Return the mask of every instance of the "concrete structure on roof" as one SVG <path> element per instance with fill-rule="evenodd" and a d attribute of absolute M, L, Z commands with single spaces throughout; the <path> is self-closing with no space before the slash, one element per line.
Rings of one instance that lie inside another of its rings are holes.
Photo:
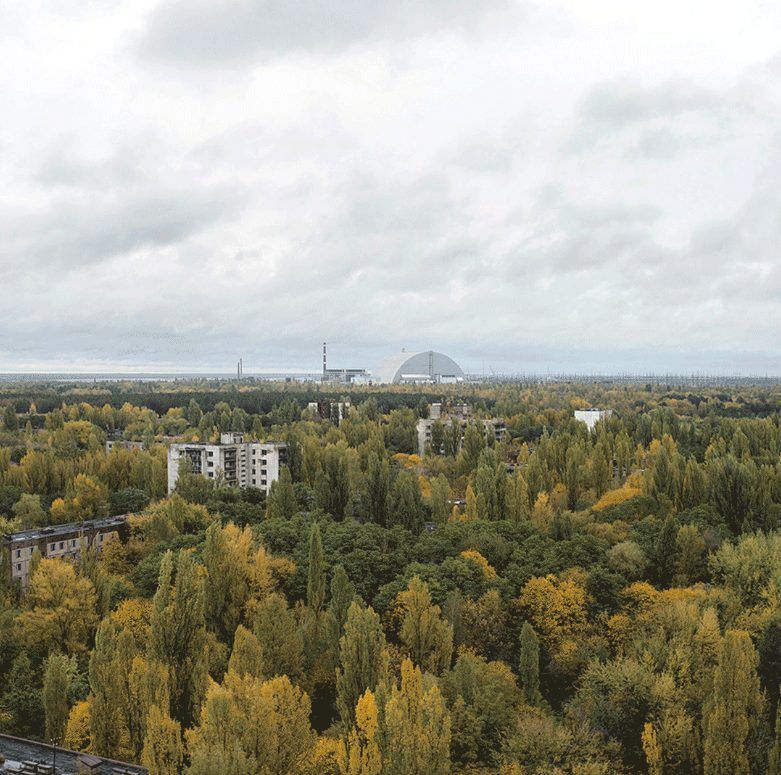
<path fill-rule="evenodd" d="M 372 373 L 372 378 L 375 383 L 384 384 L 423 383 L 446 384 L 460 383 L 464 381 L 464 374 L 462 369 L 455 361 L 445 354 L 431 350 L 419 352 L 403 352 L 387 357 Z"/>
<path fill-rule="evenodd" d="M 147 775 L 147 769 L 138 765 L 97 756 L 26 739 L 0 734 L 0 754 L 5 761 L 0 764 L 0 773 L 16 773 L 24 775 Z"/>
<path fill-rule="evenodd" d="M 2 565 L 7 581 L 18 583 L 25 589 L 29 582 L 29 571 L 30 563 L 36 550 L 43 558 L 56 558 L 77 561 L 83 549 L 93 548 L 97 553 L 111 540 L 121 536 L 126 529 L 128 514 L 76 523 L 70 523 L 32 529 L 2 536 Z"/>
<path fill-rule="evenodd" d="M 168 493 L 174 492 L 183 460 L 189 461 L 191 473 L 234 487 L 250 487 L 268 492 L 272 483 L 279 478 L 280 468 L 287 463 L 287 445 L 282 442 L 245 442 L 242 433 L 229 432 L 221 434 L 220 444 L 195 442 L 170 444 L 168 455 Z"/>

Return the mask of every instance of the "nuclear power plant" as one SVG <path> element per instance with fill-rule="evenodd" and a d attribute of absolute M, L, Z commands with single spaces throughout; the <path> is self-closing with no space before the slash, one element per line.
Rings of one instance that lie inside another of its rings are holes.
<path fill-rule="evenodd" d="M 327 360 L 327 343 L 323 342 L 323 355 L 322 382 L 347 384 L 461 384 L 465 378 L 462 368 L 451 358 L 443 353 L 431 350 L 416 352 L 410 352 L 403 350 L 399 353 L 387 357 L 372 371 L 360 368 L 329 368 Z"/>

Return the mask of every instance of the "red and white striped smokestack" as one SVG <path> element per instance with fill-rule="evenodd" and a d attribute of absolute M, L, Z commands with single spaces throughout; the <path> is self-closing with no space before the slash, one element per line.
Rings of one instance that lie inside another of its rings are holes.
<path fill-rule="evenodd" d="M 327 371 L 327 355 L 326 342 L 323 342 L 323 379 L 327 378 L 326 377 Z"/>

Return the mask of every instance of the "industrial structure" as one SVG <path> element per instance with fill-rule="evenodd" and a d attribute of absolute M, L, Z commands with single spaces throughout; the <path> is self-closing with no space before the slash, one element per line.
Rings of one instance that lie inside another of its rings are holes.
<path fill-rule="evenodd" d="M 30 563 L 36 551 L 44 558 L 56 558 L 77 561 L 82 551 L 89 548 L 98 552 L 111 540 L 122 535 L 127 528 L 127 514 L 81 522 L 55 525 L 27 530 L 5 535 L 2 540 L 3 567 L 7 581 L 19 583 L 25 589 L 29 581 Z"/>
<path fill-rule="evenodd" d="M 287 445 L 282 442 L 271 441 L 261 442 L 245 442 L 242 433 L 229 432 L 221 434 L 220 443 L 185 442 L 171 444 L 168 451 L 168 493 L 174 492 L 182 463 L 186 462 L 191 473 L 234 487 L 250 487 L 268 492 L 272 483 L 278 479 L 281 466 L 287 463 Z"/>
<path fill-rule="evenodd" d="M 367 382 L 369 377 L 368 373 L 365 369 L 353 368 L 344 368 L 338 369 L 328 368 L 327 361 L 327 343 L 323 341 L 322 360 L 322 383 L 329 383 L 351 384 L 355 382 Z"/>
<path fill-rule="evenodd" d="M 404 351 L 395 355 L 387 357 L 372 374 L 373 382 L 380 384 L 426 383 L 437 384 L 451 384 L 462 383 L 465 378 L 464 372 L 456 362 L 445 354 L 430 350 L 415 353 Z"/>

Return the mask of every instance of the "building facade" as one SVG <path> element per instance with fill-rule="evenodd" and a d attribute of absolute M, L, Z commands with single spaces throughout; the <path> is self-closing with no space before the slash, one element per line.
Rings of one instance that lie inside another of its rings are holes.
<path fill-rule="evenodd" d="M 82 550 L 92 548 L 98 552 L 110 541 L 120 536 L 127 528 L 128 514 L 100 519 L 38 528 L 5 535 L 2 540 L 3 564 L 6 580 L 26 588 L 29 581 L 30 563 L 36 550 L 43 558 L 56 558 L 77 561 Z"/>
<path fill-rule="evenodd" d="M 436 422 L 440 422 L 445 429 L 450 430 L 455 423 L 459 428 L 459 449 L 463 441 L 464 435 L 470 422 L 476 422 L 482 425 L 486 437 L 491 436 L 497 442 L 502 441 L 506 433 L 506 425 L 504 420 L 500 418 L 495 418 L 472 421 L 472 408 L 467 404 L 454 404 L 446 406 L 440 403 L 430 404 L 429 418 L 419 419 L 416 426 L 418 441 L 418 454 L 422 457 L 430 450 L 432 442 L 432 428 Z M 438 454 L 442 454 L 444 450 L 434 450 Z"/>
<path fill-rule="evenodd" d="M 187 462 L 192 473 L 234 487 L 252 487 L 268 492 L 272 482 L 278 479 L 281 466 L 287 463 L 287 445 L 282 442 L 245 442 L 242 433 L 222 433 L 220 443 L 204 443 L 196 442 L 171 444 L 168 451 L 168 489 L 169 495 L 175 489 L 183 460 Z"/>

